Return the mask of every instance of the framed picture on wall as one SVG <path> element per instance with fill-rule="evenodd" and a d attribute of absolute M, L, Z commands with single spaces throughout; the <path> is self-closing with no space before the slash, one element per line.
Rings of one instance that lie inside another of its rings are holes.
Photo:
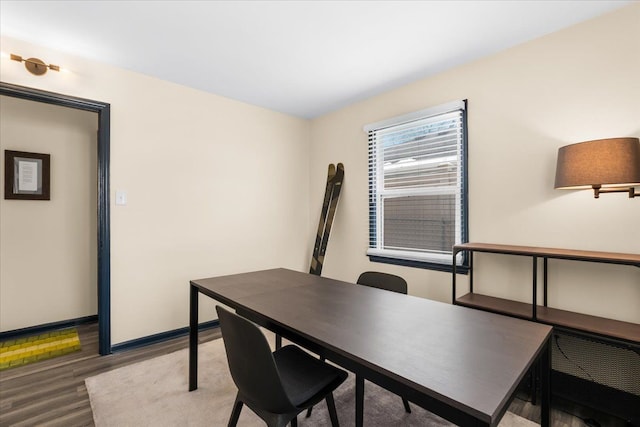
<path fill-rule="evenodd" d="M 23 152 L 19 151 L 5 150 L 5 199 L 38 200 L 50 200 L 50 155 L 46 154 Z"/>

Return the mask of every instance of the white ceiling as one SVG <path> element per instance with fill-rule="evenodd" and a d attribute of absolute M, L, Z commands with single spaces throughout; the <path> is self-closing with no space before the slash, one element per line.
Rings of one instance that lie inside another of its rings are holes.
<path fill-rule="evenodd" d="M 0 5 L 0 29 L 2 34 L 234 99 L 304 118 L 313 118 L 374 95 L 605 13 L 633 2 L 608 0 L 534 1 L 155 1 L 2 1 Z"/>

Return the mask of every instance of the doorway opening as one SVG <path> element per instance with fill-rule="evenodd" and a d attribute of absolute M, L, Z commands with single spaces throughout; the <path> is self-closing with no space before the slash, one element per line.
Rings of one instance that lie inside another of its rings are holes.
<path fill-rule="evenodd" d="M 98 113 L 97 168 L 97 247 L 97 286 L 98 298 L 97 302 L 99 351 L 100 355 L 111 354 L 110 302 L 110 226 L 109 203 L 109 175 L 110 153 L 110 104 L 102 102 L 70 96 L 12 84 L 0 82 L 0 94 L 32 101 L 38 102 Z"/>

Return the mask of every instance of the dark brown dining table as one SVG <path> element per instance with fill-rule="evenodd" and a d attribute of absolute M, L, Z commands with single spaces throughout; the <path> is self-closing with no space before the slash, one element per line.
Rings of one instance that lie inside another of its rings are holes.
<path fill-rule="evenodd" d="M 229 307 L 258 324 L 356 374 L 356 426 L 363 426 L 363 380 L 371 381 L 460 426 L 496 426 L 504 415 L 518 387 L 534 364 L 538 363 L 540 379 L 541 426 L 549 426 L 550 385 L 549 378 L 551 362 L 550 341 L 552 327 L 528 321 L 417 297 L 405 295 L 286 269 L 272 269 L 190 281 L 189 391 L 197 389 L 198 330 L 199 294 L 203 294 Z"/>

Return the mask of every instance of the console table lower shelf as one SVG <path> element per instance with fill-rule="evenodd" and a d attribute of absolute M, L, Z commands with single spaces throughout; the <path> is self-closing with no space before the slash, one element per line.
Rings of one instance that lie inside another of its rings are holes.
<path fill-rule="evenodd" d="M 556 326 L 563 327 L 609 338 L 614 338 L 636 344 L 640 341 L 640 324 L 621 321 L 589 315 L 538 305 L 536 312 L 536 321 Z M 520 318 L 527 320 L 533 320 L 532 309 L 532 304 L 475 293 L 469 293 L 456 299 L 456 304 Z"/>
<path fill-rule="evenodd" d="M 536 321 L 554 326 L 554 336 L 552 342 L 552 394 L 619 417 L 628 421 L 630 427 L 640 427 L 640 387 L 635 386 L 635 392 L 631 393 L 620 389 L 620 384 L 634 381 L 606 373 L 614 366 L 625 366 L 624 371 L 640 379 L 640 344 L 640 325 L 632 323 L 620 321 L 542 306 L 537 306 Z M 469 293 L 456 299 L 456 304 L 468 307 L 524 319 L 532 321 L 532 305 L 516 301 L 474 293 Z M 589 371 L 599 371 L 601 376 L 594 378 L 583 369 L 589 365 Z M 580 349 L 585 358 L 576 362 L 576 349 Z M 568 354 L 568 349 L 575 349 Z"/>

